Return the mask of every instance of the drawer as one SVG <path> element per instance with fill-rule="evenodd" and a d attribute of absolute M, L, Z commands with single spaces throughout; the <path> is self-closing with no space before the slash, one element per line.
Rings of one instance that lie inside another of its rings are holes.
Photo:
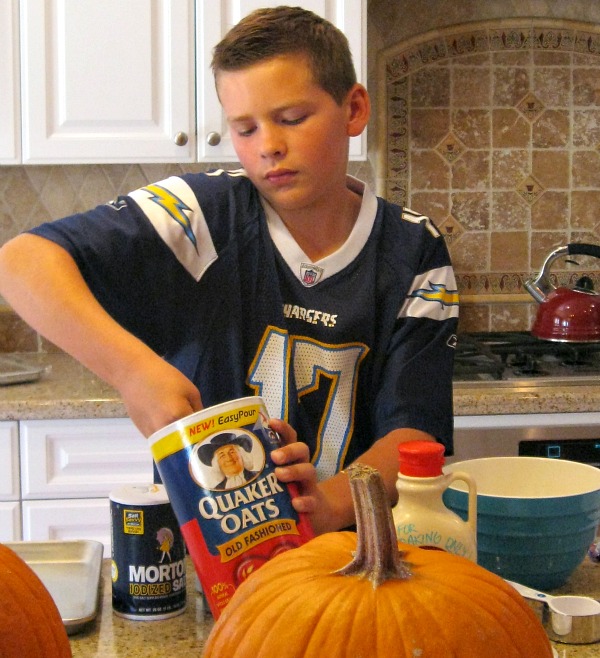
<path fill-rule="evenodd" d="M 0 543 L 13 541 L 17 541 L 21 539 L 21 506 L 19 502 L 0 502 Z"/>
<path fill-rule="evenodd" d="M 153 470 L 150 449 L 146 440 L 129 419 L 70 419 L 66 420 L 43 420 L 21 421 L 20 427 L 21 471 L 21 492 L 23 500 L 34 499 L 106 497 L 112 489 L 125 484 L 145 484 L 153 482 Z"/>
<path fill-rule="evenodd" d="M 100 541 L 104 546 L 104 557 L 111 557 L 111 533 L 110 502 L 108 498 L 98 499 L 40 500 L 23 502 L 23 539 L 30 541 L 63 540 L 73 540 L 84 539 Z"/>

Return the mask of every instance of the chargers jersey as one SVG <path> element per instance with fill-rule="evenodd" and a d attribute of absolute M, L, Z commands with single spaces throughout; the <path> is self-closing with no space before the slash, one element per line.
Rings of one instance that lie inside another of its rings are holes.
<path fill-rule="evenodd" d="M 443 238 L 428 218 L 375 197 L 366 185 L 349 177 L 347 184 L 363 196 L 361 211 L 349 239 L 338 251 L 315 263 L 306 257 L 273 209 L 259 194 L 242 170 L 183 175 L 146 186 L 93 210 L 39 226 L 31 231 L 56 242 L 73 256 L 95 297 L 116 320 L 196 383 L 206 406 L 251 394 L 264 396 L 270 415 L 289 421 L 309 447 L 320 478 L 334 474 L 394 428 L 417 428 L 433 435 L 446 446 L 446 454 L 452 454 L 452 371 L 458 304 L 455 280 Z"/>

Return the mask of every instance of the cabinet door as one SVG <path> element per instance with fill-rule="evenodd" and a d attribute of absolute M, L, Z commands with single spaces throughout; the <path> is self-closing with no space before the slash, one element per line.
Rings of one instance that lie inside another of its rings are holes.
<path fill-rule="evenodd" d="M 103 497 L 108 495 L 112 489 L 125 484 L 147 484 L 153 482 L 153 470 L 150 448 L 146 440 L 129 419 L 116 419 L 70 420 L 45 420 L 23 421 L 20 424 L 21 467 L 21 487 L 23 500 L 32 499 Z"/>
<path fill-rule="evenodd" d="M 0 4 L 0 144 L 0 164 L 14 164 L 20 161 L 19 81 L 18 24 L 18 0 L 4 0 Z"/>
<path fill-rule="evenodd" d="M 194 87 L 193 0 L 104 0 L 100 2 L 82 2 L 78 0 L 22 0 L 21 23 L 23 162 L 30 163 L 193 161 L 195 152 L 194 119 Z"/>
<path fill-rule="evenodd" d="M 227 125 L 218 100 L 210 66 L 213 48 L 227 31 L 243 17 L 257 8 L 284 5 L 280 0 L 229 0 L 219 3 L 209 0 L 197 0 L 196 18 L 197 32 L 197 96 L 198 118 L 198 160 L 206 162 L 216 162 L 237 161 Z M 347 36 L 351 47 L 358 80 L 366 84 L 366 0 L 302 0 L 296 3 L 326 18 L 339 27 Z M 350 140 L 350 157 L 356 160 L 366 160 L 366 132 Z"/>
<path fill-rule="evenodd" d="M 19 458 L 18 427 L 17 422 L 0 422 L 0 501 L 13 501 L 19 499 L 20 488 L 19 471 Z"/>
<path fill-rule="evenodd" d="M 21 507 L 19 502 L 0 502 L 0 543 L 15 541 L 21 540 Z"/>
<path fill-rule="evenodd" d="M 104 546 L 104 557 L 110 557 L 111 549 L 111 534 L 110 501 L 106 499 L 43 500 L 37 501 L 24 501 L 23 506 L 23 539 L 29 541 L 64 540 L 76 540 L 83 539 L 100 541 Z"/>

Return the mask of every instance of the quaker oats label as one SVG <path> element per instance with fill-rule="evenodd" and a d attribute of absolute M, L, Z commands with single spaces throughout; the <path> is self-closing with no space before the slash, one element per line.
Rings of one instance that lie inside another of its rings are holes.
<path fill-rule="evenodd" d="M 281 445 L 279 436 L 268 427 L 268 415 L 261 397 L 247 397 L 202 410 L 168 426 L 150 437 L 151 449 L 163 482 L 167 490 L 206 598 L 214 618 L 218 617 L 241 582 L 268 560 L 281 552 L 300 545 L 313 536 L 307 519 L 301 518 L 292 506 L 293 487 L 288 487 L 277 480 L 269 453 Z"/>
<path fill-rule="evenodd" d="M 152 485 L 125 486 L 110 492 L 112 539 L 112 561 L 111 565 L 113 610 L 117 615 L 131 619 L 144 620 L 164 619 L 183 613 L 186 603 L 185 546 L 181 531 L 163 485 Z"/>

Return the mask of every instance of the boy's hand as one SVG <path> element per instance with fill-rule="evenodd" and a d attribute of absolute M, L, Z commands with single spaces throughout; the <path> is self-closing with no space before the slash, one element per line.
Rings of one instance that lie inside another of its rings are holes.
<path fill-rule="evenodd" d="M 127 409 L 129 416 L 144 436 L 148 437 L 163 427 L 203 408 L 200 394 L 196 386 L 178 370 L 159 357 L 148 359 L 142 368 L 134 368 L 119 389 Z"/>
<path fill-rule="evenodd" d="M 297 432 L 287 423 L 278 419 L 270 419 L 269 426 L 280 435 L 284 444 L 281 448 L 272 451 L 271 456 L 276 465 L 275 474 L 280 481 L 286 483 L 295 483 L 298 487 L 298 494 L 293 500 L 294 509 L 299 513 L 307 513 L 315 534 L 320 534 L 332 530 L 330 508 L 329 502 L 318 485 L 316 469 L 310 462 L 308 445 L 297 440 Z"/>

